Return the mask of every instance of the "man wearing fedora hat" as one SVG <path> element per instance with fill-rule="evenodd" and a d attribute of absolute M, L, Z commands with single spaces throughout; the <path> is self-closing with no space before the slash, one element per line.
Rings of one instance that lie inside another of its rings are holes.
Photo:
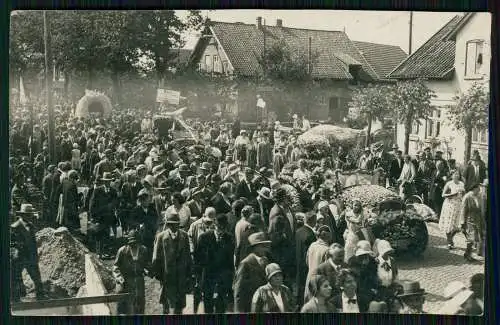
<path fill-rule="evenodd" d="M 129 300 L 118 303 L 118 314 L 124 314 L 139 315 L 144 314 L 145 306 L 145 285 L 144 276 L 150 266 L 149 264 L 150 260 L 145 246 L 139 244 L 137 231 L 132 230 L 128 233 L 126 244 L 119 249 L 116 256 L 113 267 L 113 273 L 117 286 L 117 293 L 126 292 L 132 294 Z"/>
<path fill-rule="evenodd" d="M 269 215 L 271 210 L 274 205 L 274 202 L 271 195 L 271 190 L 267 187 L 261 187 L 261 189 L 257 191 L 257 195 L 255 207 L 257 212 L 259 212 L 261 216 L 263 223 L 266 228 L 269 227 Z"/>
<path fill-rule="evenodd" d="M 251 312 L 252 297 L 257 289 L 267 283 L 265 268 L 269 263 L 267 256 L 270 252 L 271 246 L 271 242 L 263 231 L 249 235 L 248 241 L 253 251 L 245 258 L 241 262 L 237 268 L 233 284 L 234 304 L 234 312 L 239 313 L 247 313 Z"/>
<path fill-rule="evenodd" d="M 10 227 L 10 232 L 11 238 L 10 242 L 11 264 L 11 281 L 12 287 L 11 296 L 13 301 L 19 301 L 21 297 L 26 293 L 22 278 L 22 271 L 25 269 L 34 283 L 37 298 L 40 298 L 43 294 L 42 282 L 38 262 L 38 256 L 35 232 L 33 223 L 35 214 L 39 212 L 35 210 L 31 204 L 21 204 L 20 210 L 16 212 L 17 219 Z"/>
<path fill-rule="evenodd" d="M 215 228 L 200 234 L 197 246 L 194 253 L 194 264 L 199 266 L 201 274 L 201 287 L 204 305 L 204 312 L 208 314 L 215 313 L 225 313 L 231 296 L 231 283 L 234 273 L 234 269 L 232 259 L 234 244 L 234 240 L 232 236 L 228 231 L 228 222 L 227 215 L 223 214 L 218 214 L 215 219 Z M 217 296 L 214 302 L 214 292 Z"/>
<path fill-rule="evenodd" d="M 472 161 L 468 164 L 465 170 L 464 175 L 465 186 L 467 190 L 474 184 L 479 184 L 483 182 L 486 177 L 486 169 L 480 158 L 479 154 L 472 156 Z"/>
<path fill-rule="evenodd" d="M 181 314 L 186 305 L 186 295 L 189 291 L 191 286 L 191 280 L 192 262 L 189 245 L 189 241 L 187 233 L 179 229 L 180 220 L 178 214 L 172 214 L 166 217 L 166 229 L 158 234 L 156 238 L 153 252 L 152 265 L 152 273 L 155 278 L 159 280 L 162 286 L 162 290 L 160 296 L 160 302 L 163 306 L 163 312 L 166 314 Z"/>
<path fill-rule="evenodd" d="M 399 280 L 397 286 L 398 286 L 397 297 L 400 306 L 398 312 L 400 314 L 426 314 L 423 310 L 423 306 L 425 302 L 425 297 L 426 293 L 424 289 L 422 289 L 418 281 L 408 280 Z"/>
<path fill-rule="evenodd" d="M 109 172 L 104 172 L 101 180 L 104 185 L 95 188 L 90 199 L 89 208 L 89 212 L 91 223 L 94 224 L 93 230 L 95 237 L 97 254 L 106 256 L 105 252 L 109 247 L 106 250 L 106 244 L 109 244 L 110 232 L 113 231 L 116 235 L 116 227 L 117 223 L 116 214 L 116 209 L 118 201 L 118 195 L 115 189 L 113 189 L 110 185 L 113 180 L 113 175 Z"/>

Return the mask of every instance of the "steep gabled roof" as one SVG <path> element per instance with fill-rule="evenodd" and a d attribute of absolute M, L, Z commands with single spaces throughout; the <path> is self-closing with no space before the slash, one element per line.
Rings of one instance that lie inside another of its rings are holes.
<path fill-rule="evenodd" d="M 236 74 L 243 76 L 254 76 L 261 72 L 259 61 L 264 49 L 264 39 L 267 48 L 283 40 L 292 49 L 307 55 L 309 38 L 311 38 L 311 51 L 318 54 L 317 62 L 313 65 L 312 74 L 313 78 L 324 79 L 349 80 L 353 78 L 349 72 L 348 65 L 361 65 L 362 76 L 370 80 L 377 80 L 378 75 L 344 32 L 336 31 L 313 30 L 271 26 L 264 26 L 261 30 L 252 24 L 217 22 L 211 22 L 209 27 L 222 46 L 235 70 Z M 202 37 L 195 48 L 195 52 L 203 47 L 204 41 Z M 194 53 L 192 58 L 197 57 Z"/>
<path fill-rule="evenodd" d="M 439 79 L 444 79 L 449 78 L 454 69 L 455 57 L 455 41 L 447 38 L 447 35 L 455 30 L 464 19 L 468 19 L 467 15 L 463 16 L 455 16 L 425 43 L 393 70 L 388 76 L 388 78 L 397 79 L 411 79 L 416 78 Z"/>
<path fill-rule="evenodd" d="M 376 73 L 379 79 L 383 80 L 396 67 L 409 56 L 398 46 L 380 44 L 368 42 L 354 41 L 354 44 L 358 49 L 362 55 L 374 70 Z"/>

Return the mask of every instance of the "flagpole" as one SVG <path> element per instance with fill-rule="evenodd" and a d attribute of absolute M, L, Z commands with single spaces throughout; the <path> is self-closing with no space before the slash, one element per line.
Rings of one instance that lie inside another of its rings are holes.
<path fill-rule="evenodd" d="M 49 156 L 49 160 L 52 164 L 56 164 L 55 147 L 55 132 L 54 117 L 53 102 L 52 85 L 52 81 L 53 77 L 51 76 L 52 72 L 51 65 L 52 61 L 51 54 L 50 33 L 49 22 L 47 18 L 47 11 L 43 11 L 44 34 L 45 66 L 44 74 L 45 74 L 46 99 L 48 114 L 48 136 Z"/>

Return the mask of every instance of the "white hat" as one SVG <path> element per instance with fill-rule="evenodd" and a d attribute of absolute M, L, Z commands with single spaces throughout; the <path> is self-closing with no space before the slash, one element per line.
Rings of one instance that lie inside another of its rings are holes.
<path fill-rule="evenodd" d="M 293 119 L 297 119 L 298 117 L 297 113 L 296 115 L 295 113 L 292 117 Z"/>
<path fill-rule="evenodd" d="M 325 207 L 328 207 L 329 205 L 330 204 L 326 201 L 320 201 L 318 204 L 318 210 L 320 210 Z"/>
<path fill-rule="evenodd" d="M 379 240 L 377 239 L 374 246 L 375 246 L 376 252 L 380 255 L 378 256 L 382 256 L 387 253 L 390 252 L 394 251 L 394 250 L 389 242 L 385 240 Z"/>

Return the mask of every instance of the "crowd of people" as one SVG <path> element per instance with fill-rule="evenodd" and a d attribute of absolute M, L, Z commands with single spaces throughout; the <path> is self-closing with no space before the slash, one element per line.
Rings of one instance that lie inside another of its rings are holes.
<path fill-rule="evenodd" d="M 46 135 L 47 121 L 41 114 L 31 127 L 21 113 L 11 121 L 10 157 L 12 233 L 11 258 L 16 266 L 12 281 L 19 289 L 13 298 L 18 300 L 22 295 L 21 270 L 26 269 L 34 281 L 37 293 L 42 294 L 42 286 L 37 266 L 35 231 L 43 227 L 65 227 L 76 236 L 81 236 L 82 228 L 86 228 L 85 243 L 103 259 L 114 259 L 113 269 L 117 292 L 131 292 L 133 298 L 120 304 L 120 314 L 143 314 L 145 307 L 145 275 L 157 279 L 163 285 L 159 299 L 165 314 L 180 314 L 186 306 L 186 295 L 193 292 L 195 313 L 202 301 L 205 313 L 290 312 L 318 313 L 325 312 L 424 313 L 425 291 L 418 282 L 398 279 L 398 263 L 390 243 L 381 239 L 371 242 L 358 238 L 357 231 L 368 219 L 359 200 L 345 208 L 336 198 L 341 189 L 335 176 L 349 162 L 349 152 L 341 147 L 329 163 L 327 158 L 321 168 L 324 178 L 318 187 L 311 180 L 312 171 L 306 169 L 304 152 L 297 144 L 297 135 L 305 130 L 296 120 L 291 132 L 284 132 L 279 123 L 257 126 L 253 132 L 243 129 L 238 119 L 231 125 L 221 122 L 188 121 L 201 143 L 193 146 L 179 146 L 169 137 L 160 137 L 155 134 L 149 113 L 129 111 L 115 113 L 109 118 L 75 118 L 62 111 L 56 120 L 56 158 L 50 162 Z M 364 170 L 383 169 L 385 177 L 382 185 L 399 187 L 402 195 L 408 195 L 408 187 L 440 215 L 439 226 L 447 235 L 451 250 L 455 234 L 463 232 L 467 239 L 466 259 L 473 262 L 472 251 L 475 245 L 479 256 L 483 251 L 484 238 L 486 166 L 475 152 L 471 164 L 460 171 L 453 160 L 445 160 L 442 153 L 425 149 L 414 157 L 404 156 L 395 145 L 390 153 L 379 147 L 367 148 L 354 167 Z M 482 292 L 475 285 L 458 299 L 450 296 L 451 313 L 482 314 Z M 292 184 L 300 195 L 304 211 L 293 211 L 290 197 L 278 176 L 287 163 L 297 163 Z"/>

